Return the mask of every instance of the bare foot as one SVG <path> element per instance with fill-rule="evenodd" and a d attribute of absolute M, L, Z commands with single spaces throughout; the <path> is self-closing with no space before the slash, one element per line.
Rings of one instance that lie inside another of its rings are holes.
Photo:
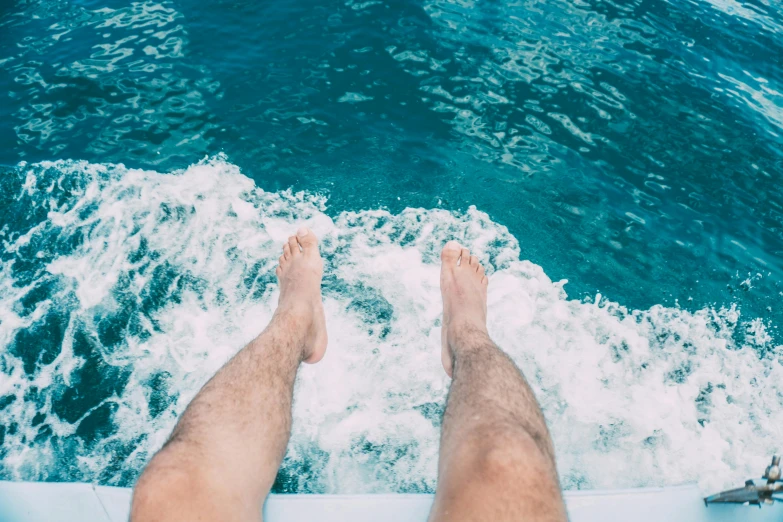
<path fill-rule="evenodd" d="M 279 265 L 276 270 L 280 288 L 280 296 L 275 316 L 280 317 L 284 316 L 293 320 L 293 327 L 301 330 L 303 334 L 303 360 L 308 363 L 316 363 L 323 358 L 327 344 L 327 336 L 325 318 L 321 294 L 321 283 L 323 271 L 323 262 L 318 249 L 318 241 L 313 232 L 303 226 L 298 231 L 296 236 L 291 236 L 283 247 L 283 254 L 279 259 Z"/>
<path fill-rule="evenodd" d="M 451 377 L 454 353 L 459 348 L 457 340 L 473 333 L 487 335 L 486 323 L 487 307 L 487 291 L 488 279 L 476 256 L 471 256 L 469 250 L 455 241 L 448 241 L 441 253 L 442 264 L 440 281 L 443 303 L 442 350 L 442 363 L 447 374 Z"/>

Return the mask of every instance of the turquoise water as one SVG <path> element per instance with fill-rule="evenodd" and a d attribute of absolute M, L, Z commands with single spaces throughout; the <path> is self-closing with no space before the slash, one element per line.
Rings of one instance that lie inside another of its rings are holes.
<path fill-rule="evenodd" d="M 571 489 L 698 483 L 707 489 L 732 485 L 763 468 L 780 439 L 783 266 L 783 9 L 767 0 L 493 2 L 447 0 L 349 2 L 262 4 L 255 2 L 7 2 L 0 7 L 0 399 L 0 479 L 77 480 L 129 486 L 200 385 L 265 324 L 276 302 L 274 267 L 282 240 L 304 220 L 322 236 L 327 266 L 324 289 L 332 345 L 324 363 L 301 371 L 291 445 L 275 489 L 287 492 L 432 491 L 435 481 L 439 417 L 448 383 L 439 366 L 437 251 L 452 236 L 470 245 L 490 268 L 490 332 L 528 374 L 552 428 L 564 487 Z"/>

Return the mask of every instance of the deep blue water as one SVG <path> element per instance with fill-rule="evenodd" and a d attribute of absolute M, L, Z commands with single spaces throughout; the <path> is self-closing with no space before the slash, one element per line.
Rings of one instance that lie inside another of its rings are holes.
<path fill-rule="evenodd" d="M 597 402 L 637 393 L 676 394 L 679 417 L 650 426 L 621 412 L 643 406 L 637 401 L 584 415 L 547 358 L 534 363 L 552 374 L 536 382 L 556 439 L 566 488 L 603 487 L 695 481 L 705 462 L 717 462 L 714 472 L 738 477 L 773 444 L 775 416 L 782 403 L 778 385 L 783 261 L 783 7 L 767 0 L 497 1 L 444 0 L 343 2 L 5 1 L 0 8 L 0 233 L 4 248 L 0 273 L 0 466 L 0 478 L 91 481 L 129 485 L 195 389 L 253 333 L 225 320 L 231 310 L 273 306 L 273 253 L 284 225 L 307 217 L 322 225 L 329 267 L 324 293 L 334 299 L 333 321 L 350 323 L 378 353 L 427 341 L 430 322 L 407 332 L 406 314 L 438 298 L 424 283 L 406 287 L 414 302 L 398 295 L 392 274 L 371 265 L 387 252 L 426 280 L 439 244 L 453 234 L 475 244 L 498 274 L 508 269 L 530 302 L 568 302 L 552 282 L 567 279 L 570 312 L 498 301 L 496 316 L 518 330 L 496 330 L 512 343 L 528 336 L 541 353 L 578 361 L 574 373 L 606 358 L 624 370 L 597 369 L 593 379 L 605 385 Z M 431 491 L 442 383 L 394 402 L 394 368 L 375 360 L 388 378 L 375 413 L 406 412 L 432 423 L 425 434 L 409 419 L 378 430 L 346 421 L 344 446 L 323 440 L 326 423 L 297 433 L 277 487 L 281 491 Z M 207 334 L 169 319 L 179 314 L 196 323 L 201 312 L 216 320 Z M 642 359 L 622 357 L 637 346 L 661 367 L 648 383 Z M 622 475 L 622 460 L 656 468 L 634 482 Z M 356 405 L 351 398 L 335 396 L 332 422 Z M 607 316 L 584 316 L 600 292 Z M 677 460 L 694 443 L 705 448 L 685 465 Z M 265 230 L 244 258 L 241 244 L 257 230 Z M 220 356 L 210 360 L 207 338 L 224 343 Z M 534 274 L 515 267 L 517 257 L 544 269 Z M 552 418 L 585 423 L 566 434 Z M 509 347 L 523 368 L 530 346 Z M 207 159 L 200 173 L 169 176 Z M 760 439 L 752 442 L 728 424 L 745 426 Z M 599 456 L 620 466 L 596 470 Z M 576 344 L 597 358 L 569 354 Z M 619 334 L 622 319 L 640 329 Z M 252 204 L 247 215 L 236 209 L 239 200 Z"/>

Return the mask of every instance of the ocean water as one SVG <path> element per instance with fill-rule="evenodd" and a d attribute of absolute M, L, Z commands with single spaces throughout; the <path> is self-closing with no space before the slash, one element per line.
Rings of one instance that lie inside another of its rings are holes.
<path fill-rule="evenodd" d="M 440 365 L 438 251 L 452 237 L 469 246 L 489 269 L 490 333 L 522 368 L 539 398 L 551 428 L 564 488 L 583 489 L 699 483 L 706 491 L 736 485 L 761 471 L 783 436 L 783 310 L 783 8 L 771 0 L 495 1 L 448 0 L 268 3 L 232 1 L 14 1 L 0 6 L 0 480 L 66 480 L 130 486 L 200 386 L 268 322 L 278 298 L 274 270 L 282 241 L 304 221 L 320 235 L 326 263 L 324 293 L 331 345 L 322 364 L 302 367 L 297 385 L 292 439 L 274 489 L 279 492 L 426 492 L 435 488 L 438 434 L 448 381 Z"/>

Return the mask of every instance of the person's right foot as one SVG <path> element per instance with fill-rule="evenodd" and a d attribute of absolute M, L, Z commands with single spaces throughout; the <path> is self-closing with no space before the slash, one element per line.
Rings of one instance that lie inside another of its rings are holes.
<path fill-rule="evenodd" d="M 316 363 L 323 358 L 327 344 L 327 336 L 325 318 L 321 294 L 321 283 L 323 271 L 323 262 L 319 252 L 317 238 L 311 230 L 303 227 L 299 229 L 296 236 L 291 236 L 283 247 L 283 254 L 279 260 L 279 265 L 276 270 L 280 288 L 280 296 L 275 316 L 291 318 L 290 324 L 285 327 L 295 329 L 294 333 L 301 334 L 292 338 L 301 339 L 302 359 L 309 363 Z"/>
<path fill-rule="evenodd" d="M 442 350 L 442 362 L 447 375 L 452 376 L 453 353 L 458 347 L 458 340 L 464 336 L 469 336 L 476 333 L 486 335 L 487 295 L 488 279 L 477 257 L 471 256 L 469 250 L 460 246 L 456 241 L 449 241 L 442 250 L 441 255 L 442 264 L 440 281 L 443 303 Z"/>

